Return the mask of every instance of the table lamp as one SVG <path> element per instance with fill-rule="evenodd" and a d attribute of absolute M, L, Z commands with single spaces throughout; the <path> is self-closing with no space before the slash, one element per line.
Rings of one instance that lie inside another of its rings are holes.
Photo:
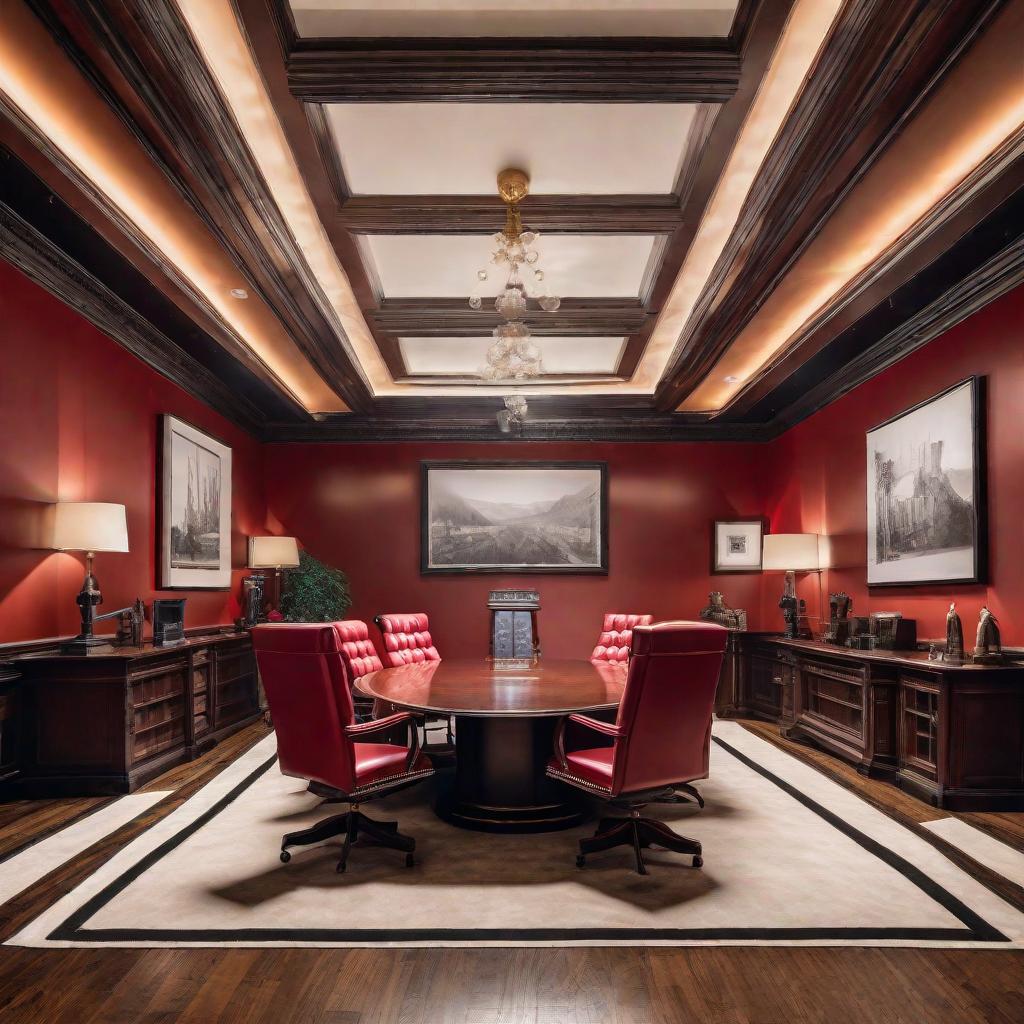
<path fill-rule="evenodd" d="M 285 568 L 294 568 L 300 565 L 296 538 L 280 536 L 254 536 L 249 538 L 249 548 L 248 567 L 255 569 L 272 569 L 276 584 L 281 570 Z M 264 592 L 265 576 L 261 573 L 252 575 L 245 580 L 245 593 L 246 625 L 255 625 L 261 617 Z M 279 584 L 273 602 L 276 607 L 279 596 Z"/>
<path fill-rule="evenodd" d="M 115 612 L 100 616 L 95 615 L 95 609 L 103 600 L 93 569 L 95 552 L 118 552 L 125 553 L 129 552 L 125 508 L 123 504 L 95 502 L 68 502 L 60 501 L 53 506 L 53 518 L 52 549 L 64 551 L 84 551 L 86 555 L 86 574 L 76 601 L 80 609 L 81 619 L 80 633 L 61 647 L 61 653 L 78 654 L 85 653 L 92 647 L 110 642 L 106 638 L 94 636 L 93 629 L 94 622 L 120 614 Z"/>
<path fill-rule="evenodd" d="M 763 539 L 762 569 L 766 571 L 785 571 L 784 591 L 779 603 L 786 623 L 785 637 L 792 639 L 798 639 L 801 633 L 800 620 L 802 601 L 797 599 L 795 585 L 795 572 L 820 571 L 822 567 L 820 549 L 821 537 L 817 534 L 767 534 Z"/>

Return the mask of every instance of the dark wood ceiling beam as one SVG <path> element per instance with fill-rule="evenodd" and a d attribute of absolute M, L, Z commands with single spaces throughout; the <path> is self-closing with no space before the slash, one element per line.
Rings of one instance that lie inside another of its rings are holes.
<path fill-rule="evenodd" d="M 740 219 L 696 305 L 656 395 L 658 408 L 673 410 L 706 375 L 813 240 L 848 193 L 881 156 L 887 146 L 1006 0 L 990 0 L 986 4 L 942 3 L 893 4 L 885 0 L 853 0 L 845 6 L 816 63 L 816 67 L 761 168 Z"/>
<path fill-rule="evenodd" d="M 287 60 L 288 83 L 293 95 L 306 102 L 323 103 L 378 102 L 564 102 L 723 103 L 736 93 L 741 69 L 740 55 L 724 40 L 604 37 L 599 39 L 500 38 L 492 39 L 320 39 L 295 41 Z"/>
<path fill-rule="evenodd" d="M 320 376 L 353 408 L 367 408 L 371 397 L 355 359 L 346 352 L 340 326 L 285 222 L 220 91 L 209 72 L 173 0 L 122 0 L 116 4 L 75 3 L 70 0 L 29 0 L 33 9 L 121 120 L 205 222 Z"/>
<path fill-rule="evenodd" d="M 765 368 L 716 419 L 739 421 L 754 413 L 757 418 L 774 419 L 782 413 L 776 396 L 792 390 L 790 381 L 805 376 L 805 368 L 838 341 L 858 346 L 852 335 L 857 334 L 861 351 L 819 381 L 806 380 L 797 388 L 802 396 L 785 414 L 787 426 L 844 393 L 999 296 L 1024 277 L 1024 129 L 1010 139 L 952 195 L 915 229 L 914 237 L 871 272 L 847 298 L 847 302 L 811 323 L 796 344 Z"/>
<path fill-rule="evenodd" d="M 386 299 L 370 314 L 379 330 L 392 335 L 481 337 L 489 335 L 502 320 L 492 308 L 470 309 L 465 299 Z M 558 312 L 530 309 L 523 319 L 536 336 L 625 336 L 641 330 L 650 316 L 642 305 L 634 300 L 573 298 L 563 300 Z"/>
<path fill-rule="evenodd" d="M 498 196 L 415 195 L 411 196 L 356 196 L 348 198 L 342 203 L 337 219 L 342 228 L 355 234 L 441 234 L 492 233 L 503 228 L 505 208 Z M 536 231 L 549 233 L 658 234 L 672 233 L 682 225 L 683 216 L 678 199 L 673 195 L 647 195 L 628 194 L 595 196 L 573 195 L 529 196 L 520 206 L 524 224 Z"/>

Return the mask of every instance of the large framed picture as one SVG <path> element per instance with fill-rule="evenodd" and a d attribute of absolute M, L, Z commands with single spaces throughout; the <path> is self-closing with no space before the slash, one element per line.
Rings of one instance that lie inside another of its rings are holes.
<path fill-rule="evenodd" d="M 987 535 L 983 430 L 983 379 L 973 376 L 868 431 L 867 436 L 867 581 L 869 586 L 898 586 L 941 583 L 975 583 L 984 581 Z"/>
<path fill-rule="evenodd" d="M 606 574 L 608 570 L 607 503 L 607 466 L 599 462 L 427 462 L 421 463 L 421 572 L 426 573 L 537 573 Z"/>
<path fill-rule="evenodd" d="M 178 417 L 164 414 L 161 424 L 159 559 L 159 589 L 229 589 L 231 581 L 231 532 L 232 454 L 231 448 Z"/>
<path fill-rule="evenodd" d="M 763 517 L 737 520 L 716 520 L 713 524 L 713 537 L 711 574 L 760 572 L 762 567 L 763 537 L 766 523 Z"/>

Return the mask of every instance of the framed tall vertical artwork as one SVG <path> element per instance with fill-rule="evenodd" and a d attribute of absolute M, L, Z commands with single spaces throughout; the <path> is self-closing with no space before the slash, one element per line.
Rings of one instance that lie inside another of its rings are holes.
<path fill-rule="evenodd" d="M 172 415 L 163 415 L 161 419 L 160 508 L 158 547 L 160 589 L 229 589 L 231 581 L 232 449 L 186 421 Z"/>
<path fill-rule="evenodd" d="M 971 377 L 867 431 L 867 581 L 869 586 L 902 586 L 919 584 L 984 582 L 986 569 L 987 529 L 983 424 L 983 378 Z"/>

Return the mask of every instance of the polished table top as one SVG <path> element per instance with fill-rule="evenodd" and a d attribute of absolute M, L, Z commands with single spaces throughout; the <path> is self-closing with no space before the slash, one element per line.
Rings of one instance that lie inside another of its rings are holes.
<path fill-rule="evenodd" d="M 588 660 L 554 660 L 446 659 L 441 661 L 412 664 L 380 670 L 355 680 L 359 693 L 408 709 L 459 715 L 487 717 L 520 717 L 561 715 L 572 712 L 616 707 L 620 701 L 626 677 L 626 665 L 622 663 L 592 662 Z"/>

